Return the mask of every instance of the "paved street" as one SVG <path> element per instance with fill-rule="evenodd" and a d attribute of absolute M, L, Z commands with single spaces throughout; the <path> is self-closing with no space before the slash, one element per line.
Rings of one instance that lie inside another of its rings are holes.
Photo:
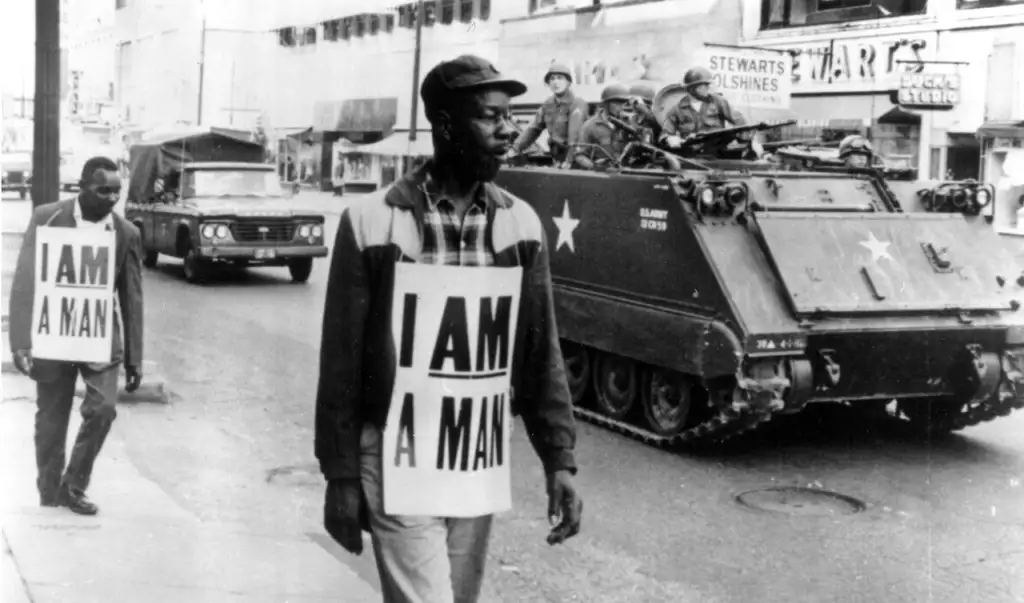
<path fill-rule="evenodd" d="M 544 541 L 547 530 L 543 475 L 519 422 L 513 436 L 514 510 L 498 518 L 490 552 L 484 601 L 625 602 L 944 603 L 1024 602 L 1024 412 L 940 442 L 916 441 L 874 429 L 841 412 L 818 412 L 783 422 L 714 456 L 684 456 L 656 450 L 587 424 L 579 424 L 579 486 L 586 501 L 583 532 L 563 547 L 551 548 Z M 158 266 L 145 272 L 147 358 L 160 363 L 172 393 L 171 405 L 123 405 L 113 431 L 111 450 L 172 501 L 177 513 L 201 525 L 244 525 L 255 531 L 313 540 L 336 559 L 338 572 L 353 572 L 375 588 L 377 582 L 371 552 L 355 559 L 330 542 L 321 527 L 323 484 L 312 455 L 313 409 L 327 260 L 318 260 L 308 284 L 291 283 L 286 269 L 253 269 L 201 287 L 185 283 L 180 261 L 162 257 Z M 867 508 L 856 514 L 824 513 L 809 503 L 786 514 L 752 510 L 737 503 L 733 497 L 752 488 L 795 485 L 830 490 L 861 500 Z M 114 462 L 104 455 L 99 462 L 90 495 L 102 508 L 126 506 L 105 476 Z M 197 556 L 217 539 L 195 528 L 195 540 L 165 554 L 180 557 Z M 299 200 L 333 207 L 342 200 L 303 192 Z M 338 216 L 328 215 L 328 240 L 332 242 Z M 104 525 L 102 514 L 83 523 Z M 347 601 L 346 592 L 336 592 L 336 601 Z M 345 202 L 359 203 L 364 197 L 345 197 Z M 19 202 L 4 201 L 4 213 Z"/>

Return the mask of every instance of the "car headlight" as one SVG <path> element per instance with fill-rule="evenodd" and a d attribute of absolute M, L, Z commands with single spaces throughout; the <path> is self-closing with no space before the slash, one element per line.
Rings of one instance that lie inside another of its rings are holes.
<path fill-rule="evenodd" d="M 216 227 L 211 224 L 207 224 L 202 227 L 201 233 L 204 238 L 210 239 L 214 238 L 216 231 Z"/>
<path fill-rule="evenodd" d="M 221 224 L 216 226 L 215 233 L 215 237 L 225 239 L 229 236 L 229 228 L 225 225 Z"/>
<path fill-rule="evenodd" d="M 322 237 L 323 235 L 323 230 L 322 226 L 318 225 L 314 225 L 311 230 L 312 234 L 312 236 L 317 237 Z"/>
<path fill-rule="evenodd" d="M 310 236 L 311 229 L 310 225 L 301 225 L 298 230 L 299 237 L 304 238 Z"/>

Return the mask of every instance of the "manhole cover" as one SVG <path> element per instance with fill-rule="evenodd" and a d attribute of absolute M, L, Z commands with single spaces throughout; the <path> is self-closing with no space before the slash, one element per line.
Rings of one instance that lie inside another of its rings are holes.
<path fill-rule="evenodd" d="M 745 506 L 766 511 L 796 515 L 817 515 L 826 516 L 852 514 L 865 510 L 866 505 L 855 498 L 829 491 L 796 487 L 774 487 L 745 492 L 736 496 L 736 501 Z"/>

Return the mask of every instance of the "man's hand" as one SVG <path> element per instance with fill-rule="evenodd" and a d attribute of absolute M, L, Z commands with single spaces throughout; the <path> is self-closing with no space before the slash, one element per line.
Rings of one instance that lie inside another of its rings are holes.
<path fill-rule="evenodd" d="M 13 351 L 13 361 L 17 370 L 28 376 L 31 374 L 33 362 L 31 352 L 27 349 Z"/>
<path fill-rule="evenodd" d="M 142 378 L 142 374 L 138 367 L 130 366 L 125 366 L 126 380 L 125 391 L 130 393 L 136 391 L 140 386 Z"/>
<path fill-rule="evenodd" d="M 569 169 L 573 166 L 571 160 L 567 159 L 557 165 L 558 169 Z"/>
<path fill-rule="evenodd" d="M 579 533 L 583 504 L 582 500 L 577 494 L 569 471 L 561 470 L 547 475 L 547 489 L 549 504 L 548 514 L 550 523 L 554 526 L 547 538 L 548 545 L 559 544 Z"/>
<path fill-rule="evenodd" d="M 327 531 L 336 542 L 349 552 L 355 555 L 360 555 L 363 549 L 361 519 L 365 513 L 362 487 L 360 479 L 337 479 L 329 480 L 326 491 L 324 511 L 324 524 Z"/>

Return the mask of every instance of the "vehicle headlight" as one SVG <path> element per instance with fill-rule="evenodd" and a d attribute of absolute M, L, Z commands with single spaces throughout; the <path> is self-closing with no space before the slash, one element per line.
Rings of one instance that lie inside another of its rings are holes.
<path fill-rule="evenodd" d="M 229 230 L 227 225 L 220 224 L 222 225 L 216 225 L 215 234 L 216 237 L 226 239 L 229 235 Z"/>
<path fill-rule="evenodd" d="M 210 239 L 214 238 L 216 231 L 216 227 L 211 224 L 207 224 L 202 227 L 201 233 L 204 238 Z"/>
<path fill-rule="evenodd" d="M 310 236 L 311 229 L 310 225 L 301 225 L 298 229 L 298 233 L 299 237 L 304 238 Z"/>
<path fill-rule="evenodd" d="M 991 199 L 990 194 L 988 190 L 983 188 L 979 188 L 976 192 L 976 201 L 978 205 L 983 207 L 987 205 Z"/>
<path fill-rule="evenodd" d="M 323 235 L 323 230 L 322 226 L 318 225 L 314 225 L 311 230 L 312 234 L 312 236 L 317 237 L 322 237 Z"/>
<path fill-rule="evenodd" d="M 715 199 L 715 191 L 711 188 L 704 188 L 700 194 L 700 200 L 703 205 L 707 206 L 711 206 Z"/>

